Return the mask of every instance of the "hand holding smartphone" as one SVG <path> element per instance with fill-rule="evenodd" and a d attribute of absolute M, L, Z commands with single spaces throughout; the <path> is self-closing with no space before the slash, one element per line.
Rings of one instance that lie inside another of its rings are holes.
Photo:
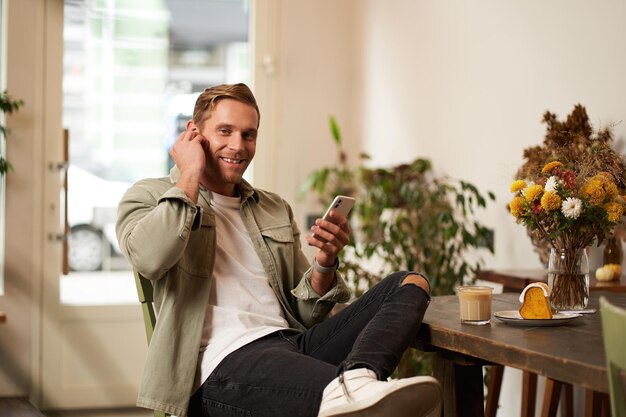
<path fill-rule="evenodd" d="M 347 217 L 349 213 L 354 205 L 355 199 L 351 197 L 339 195 L 334 198 L 332 202 L 328 207 L 325 213 L 322 218 L 324 220 L 328 220 L 331 211 L 334 210 L 343 216 Z M 314 232 L 311 236 L 315 236 Z"/>

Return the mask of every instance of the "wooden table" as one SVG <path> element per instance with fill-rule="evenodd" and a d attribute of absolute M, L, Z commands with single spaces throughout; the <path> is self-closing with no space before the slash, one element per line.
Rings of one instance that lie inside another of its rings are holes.
<path fill-rule="evenodd" d="M 528 284 L 536 282 L 548 282 L 547 274 L 547 270 L 541 269 L 500 269 L 496 270 L 481 270 L 476 273 L 476 279 L 502 284 L 503 288 L 503 292 L 521 292 Z M 621 292 L 626 293 L 626 276 L 623 274 L 619 280 L 611 281 L 598 281 L 595 277 L 595 273 L 590 273 L 590 291 L 602 291 Z"/>
<path fill-rule="evenodd" d="M 483 326 L 464 325 L 460 323 L 458 300 L 456 296 L 433 297 L 418 335 L 418 348 L 437 352 L 435 364 L 435 376 L 442 382 L 444 390 L 444 416 L 484 416 L 482 365 L 497 364 L 513 367 L 548 377 L 554 380 L 580 386 L 592 392 L 609 392 L 603 344 L 600 312 L 587 314 L 560 327 L 524 327 L 510 326 L 493 317 L 491 324 Z M 494 294 L 493 311 L 517 310 L 519 306 L 518 293 Z M 599 308 L 599 296 L 603 295 L 616 305 L 626 308 L 626 294 L 596 291 L 590 295 L 590 307 Z"/>

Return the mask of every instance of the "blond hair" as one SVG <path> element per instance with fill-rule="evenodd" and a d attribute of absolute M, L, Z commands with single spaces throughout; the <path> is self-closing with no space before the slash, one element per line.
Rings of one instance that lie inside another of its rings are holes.
<path fill-rule="evenodd" d="M 225 99 L 233 99 L 248 105 L 254 107 L 257 113 L 258 119 L 257 128 L 260 121 L 260 112 L 253 93 L 247 85 L 242 83 L 235 84 L 222 84 L 207 88 L 202 92 L 196 101 L 192 117 L 195 124 L 201 126 L 204 121 L 209 118 L 212 111 L 220 100 Z"/>

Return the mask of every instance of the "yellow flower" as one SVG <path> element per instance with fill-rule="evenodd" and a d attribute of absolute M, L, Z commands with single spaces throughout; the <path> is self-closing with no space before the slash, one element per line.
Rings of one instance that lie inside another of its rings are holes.
<path fill-rule="evenodd" d="M 562 163 L 558 161 L 553 161 L 548 163 L 543 167 L 542 172 L 543 173 L 549 173 L 555 168 L 562 166 Z"/>
<path fill-rule="evenodd" d="M 544 193 L 541 199 L 541 204 L 542 208 L 546 211 L 550 211 L 555 210 L 560 208 L 562 200 L 556 193 L 548 191 Z"/>
<path fill-rule="evenodd" d="M 588 198 L 591 205 L 597 205 L 601 204 L 604 200 L 606 195 L 603 186 L 602 181 L 596 178 L 592 178 L 585 184 L 583 186 L 580 191 L 580 195 L 584 198 Z"/>
<path fill-rule="evenodd" d="M 591 179 L 600 181 L 604 190 L 607 199 L 613 200 L 619 193 L 618 189 L 611 174 L 607 172 L 599 172 Z"/>
<path fill-rule="evenodd" d="M 622 205 L 614 202 L 609 202 L 603 206 L 607 213 L 608 220 L 613 223 L 618 223 L 624 213 L 624 209 Z"/>
<path fill-rule="evenodd" d="M 617 187 L 615 183 L 611 181 L 604 184 L 604 190 L 606 194 L 607 198 L 611 199 L 611 200 L 616 198 L 618 196 L 619 192 Z"/>
<path fill-rule="evenodd" d="M 519 218 L 522 213 L 524 206 L 525 202 L 524 198 L 520 197 L 516 197 L 510 202 L 509 207 L 511 213 L 514 217 Z"/>
<path fill-rule="evenodd" d="M 516 180 L 511 184 L 510 191 L 513 193 L 515 193 L 525 188 L 526 186 L 526 182 L 523 180 Z"/>
<path fill-rule="evenodd" d="M 613 178 L 610 173 L 606 172 L 598 172 L 593 178 L 599 179 L 603 179 L 606 182 L 612 182 L 613 180 Z"/>
<path fill-rule="evenodd" d="M 541 185 L 535 184 L 526 188 L 524 195 L 527 201 L 531 202 L 538 198 L 541 194 L 543 192 L 543 188 Z"/>

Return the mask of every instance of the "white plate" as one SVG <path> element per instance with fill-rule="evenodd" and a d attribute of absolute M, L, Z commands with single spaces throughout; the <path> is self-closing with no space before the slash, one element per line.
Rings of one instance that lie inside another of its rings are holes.
<path fill-rule="evenodd" d="M 509 310 L 505 311 L 494 312 L 494 317 L 495 317 L 507 324 L 517 326 L 528 326 L 532 327 L 543 326 L 543 327 L 558 326 L 562 325 L 581 316 L 581 314 L 575 313 L 558 313 L 554 314 L 552 319 L 523 319 L 517 310 Z"/>

